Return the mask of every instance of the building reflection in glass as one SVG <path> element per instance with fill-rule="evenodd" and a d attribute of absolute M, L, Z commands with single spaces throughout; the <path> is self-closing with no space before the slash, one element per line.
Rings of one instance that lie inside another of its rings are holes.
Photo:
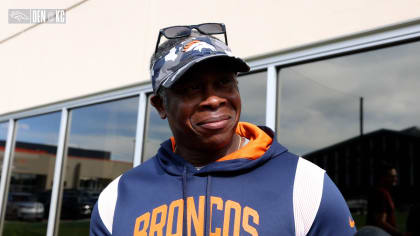
<path fill-rule="evenodd" d="M 143 162 L 148 160 L 154 156 L 159 148 L 161 143 L 167 139 L 172 136 L 168 123 L 166 119 L 161 119 L 158 113 L 155 108 L 151 104 L 150 99 L 153 94 L 149 94 L 148 99 L 146 119 L 145 130 L 145 135 L 143 153 Z"/>
<path fill-rule="evenodd" d="M 266 85 L 266 71 L 257 73 L 240 76 L 238 77 L 240 94 L 241 94 L 242 104 L 241 121 L 245 121 L 261 125 L 265 125 Z M 166 119 L 162 120 L 153 106 L 148 102 L 145 130 L 145 142 L 143 156 L 144 162 L 155 155 L 160 146 L 160 144 L 172 136 Z M 148 98 L 149 102 L 150 100 L 151 93 Z"/>
<path fill-rule="evenodd" d="M 90 216 L 92 209 L 98 198 L 100 192 L 114 179 L 126 171 L 132 168 L 133 164 L 138 105 L 138 97 L 134 97 L 75 109 L 70 111 L 70 127 L 68 141 L 67 156 L 64 169 L 63 193 L 60 218 L 59 235 L 65 235 L 88 234 Z"/>
<path fill-rule="evenodd" d="M 375 187 L 375 173 L 379 163 L 385 161 L 396 167 L 399 177 L 399 183 L 395 189 L 398 193 L 394 198 L 400 223 L 400 229 L 404 229 L 408 206 L 419 202 L 419 196 L 414 194 L 420 185 L 419 163 L 415 158 L 420 155 L 420 107 L 417 103 L 420 99 L 420 86 L 418 61 L 420 60 L 420 41 L 310 63 L 288 67 L 281 69 L 279 75 L 282 86 L 278 131 L 278 139 L 293 152 L 300 154 L 324 168 L 343 193 L 349 204 L 350 208 L 356 215 L 356 219 L 362 219 L 367 207 L 367 196 L 370 189 Z M 360 130 L 360 97 L 363 97 L 363 134 Z M 356 221 L 359 227 L 365 224 L 363 220 Z"/>
<path fill-rule="evenodd" d="M 6 219 L 3 235 L 26 235 L 35 230 L 46 235 L 46 230 L 54 172 L 58 137 L 60 118 L 61 113 L 57 112 L 49 114 L 23 119 L 17 121 L 16 141 L 12 166 L 10 183 L 5 215 Z"/>

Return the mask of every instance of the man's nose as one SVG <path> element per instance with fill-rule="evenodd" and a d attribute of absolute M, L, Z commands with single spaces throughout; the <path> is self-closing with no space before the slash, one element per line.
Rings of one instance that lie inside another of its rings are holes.
<path fill-rule="evenodd" d="M 200 104 L 201 107 L 214 110 L 226 104 L 227 100 L 218 93 L 217 94 L 217 89 L 216 89 L 211 86 L 207 86 L 204 90 L 202 96 L 203 94 L 203 99 L 201 103 Z"/>

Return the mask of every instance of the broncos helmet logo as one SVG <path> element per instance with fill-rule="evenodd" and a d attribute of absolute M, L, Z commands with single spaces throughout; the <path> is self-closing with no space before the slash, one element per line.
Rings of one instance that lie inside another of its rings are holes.
<path fill-rule="evenodd" d="M 216 51 L 216 48 L 213 46 L 205 42 L 197 40 L 194 40 L 184 46 L 183 50 L 184 52 L 193 51 L 200 51 L 200 52 L 204 49 L 208 49 L 212 51 Z"/>

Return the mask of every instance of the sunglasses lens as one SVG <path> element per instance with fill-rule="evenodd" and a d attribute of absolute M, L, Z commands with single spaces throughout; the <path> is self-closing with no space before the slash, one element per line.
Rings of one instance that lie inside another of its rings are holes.
<path fill-rule="evenodd" d="M 174 38 L 178 37 L 189 36 L 190 34 L 191 29 L 189 27 L 179 26 L 173 26 L 175 27 L 171 27 L 164 30 L 164 35 L 168 38 Z"/>
<path fill-rule="evenodd" d="M 222 25 L 217 23 L 206 23 L 208 24 L 203 24 L 198 26 L 198 30 L 202 32 L 202 33 L 211 34 L 217 34 L 224 33 L 224 30 Z"/>

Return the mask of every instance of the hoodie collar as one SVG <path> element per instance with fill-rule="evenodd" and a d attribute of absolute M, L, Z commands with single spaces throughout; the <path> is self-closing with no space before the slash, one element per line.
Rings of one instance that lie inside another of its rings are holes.
<path fill-rule="evenodd" d="M 184 168 L 187 168 L 188 172 L 196 174 L 201 174 L 215 172 L 227 172 L 247 169 L 256 167 L 258 165 L 272 158 L 274 153 L 271 149 L 277 149 L 277 154 L 282 153 L 288 150 L 275 141 L 275 136 L 273 131 L 267 127 L 261 126 L 260 127 L 246 122 L 239 122 L 236 131 L 237 134 L 250 140 L 247 144 L 238 150 L 225 156 L 210 164 L 198 170 L 191 164 L 175 153 L 174 154 L 175 142 L 173 137 L 161 144 L 161 147 L 158 152 L 158 160 L 163 168 L 172 175 L 181 175 Z M 281 149 L 279 153 L 279 148 Z"/>
<path fill-rule="evenodd" d="M 239 122 L 237 127 L 236 132 L 239 136 L 249 139 L 249 142 L 243 147 L 238 150 L 223 157 L 217 160 L 217 162 L 232 160 L 243 158 L 251 160 L 254 160 L 259 158 L 268 150 L 272 143 L 272 137 L 256 126 L 250 123 L 244 122 Z"/>
<path fill-rule="evenodd" d="M 217 162 L 237 159 L 242 158 L 253 160 L 257 159 L 263 155 L 269 148 L 273 140 L 271 136 L 270 136 L 257 126 L 247 122 L 239 122 L 236 129 L 236 134 L 249 140 L 247 144 L 236 151 L 218 159 Z M 175 152 L 176 143 L 174 137 L 169 138 L 171 141 L 172 151 Z"/>

